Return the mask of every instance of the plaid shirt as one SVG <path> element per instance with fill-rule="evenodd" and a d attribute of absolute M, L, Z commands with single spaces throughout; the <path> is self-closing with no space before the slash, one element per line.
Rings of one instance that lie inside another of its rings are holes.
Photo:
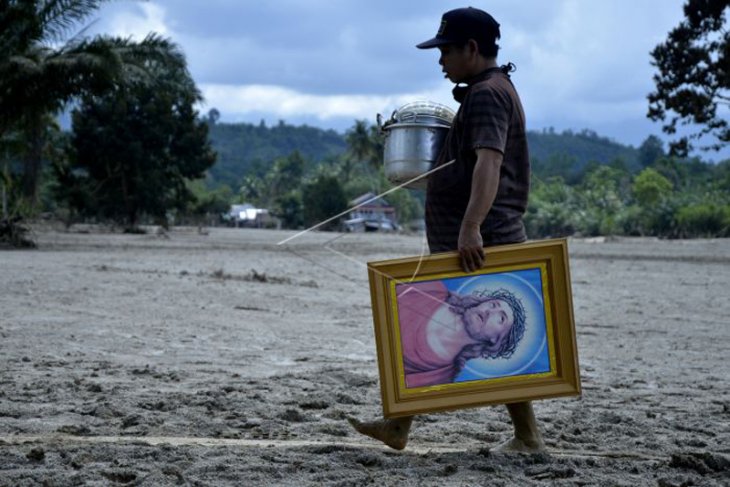
<path fill-rule="evenodd" d="M 455 163 L 429 176 L 425 208 L 427 237 L 431 252 L 457 250 L 460 226 L 471 195 L 472 177 L 477 160 L 476 149 L 487 148 L 499 151 L 503 154 L 498 191 L 493 204 L 481 226 L 481 233 L 485 246 L 521 242 L 526 239 L 522 216 L 526 209 L 528 199 L 530 170 L 524 112 L 518 95 L 508 76 L 498 68 L 492 68 L 481 74 L 470 86 L 455 118 L 437 162 L 436 167 L 455 158 Z"/>

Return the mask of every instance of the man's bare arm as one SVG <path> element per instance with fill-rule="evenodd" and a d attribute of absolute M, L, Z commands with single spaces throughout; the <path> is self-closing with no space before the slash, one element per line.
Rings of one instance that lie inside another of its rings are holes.
<path fill-rule="evenodd" d="M 461 225 L 458 243 L 458 249 L 461 256 L 462 266 L 466 272 L 471 272 L 483 266 L 484 261 L 483 243 L 479 227 L 486 217 L 494 201 L 499 187 L 500 169 L 504 156 L 498 151 L 490 149 L 476 149 L 477 159 L 473 174 L 470 199 Z"/>

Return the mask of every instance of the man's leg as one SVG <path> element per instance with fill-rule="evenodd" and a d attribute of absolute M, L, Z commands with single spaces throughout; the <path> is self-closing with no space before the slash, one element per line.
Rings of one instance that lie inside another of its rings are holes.
<path fill-rule="evenodd" d="M 407 416 L 393 419 L 385 419 L 369 422 L 361 422 L 354 418 L 347 418 L 351 425 L 360 433 L 380 441 L 392 448 L 399 450 L 404 449 L 407 443 L 410 429 L 414 416 Z"/>
<path fill-rule="evenodd" d="M 496 448 L 497 451 L 539 452 L 545 450 L 545 446 L 542 437 L 538 428 L 531 402 L 521 402 L 519 403 L 506 404 L 509 413 L 514 427 L 514 437 Z"/>

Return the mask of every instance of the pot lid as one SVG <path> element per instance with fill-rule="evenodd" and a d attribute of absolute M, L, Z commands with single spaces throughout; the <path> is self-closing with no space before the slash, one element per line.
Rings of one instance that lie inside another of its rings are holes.
<path fill-rule="evenodd" d="M 393 113 L 393 120 L 399 123 L 410 122 L 425 118 L 434 119 L 448 125 L 452 123 L 455 113 L 452 109 L 445 105 L 427 100 L 421 100 L 408 103 L 402 106 Z"/>

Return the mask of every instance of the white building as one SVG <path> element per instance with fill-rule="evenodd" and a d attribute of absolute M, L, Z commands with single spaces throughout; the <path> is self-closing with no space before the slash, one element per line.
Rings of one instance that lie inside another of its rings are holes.
<path fill-rule="evenodd" d="M 278 226 L 277 219 L 270 214 L 268 209 L 256 208 L 250 203 L 232 205 L 227 215 L 227 219 L 233 226 L 240 227 L 251 227 L 258 228 Z"/>

